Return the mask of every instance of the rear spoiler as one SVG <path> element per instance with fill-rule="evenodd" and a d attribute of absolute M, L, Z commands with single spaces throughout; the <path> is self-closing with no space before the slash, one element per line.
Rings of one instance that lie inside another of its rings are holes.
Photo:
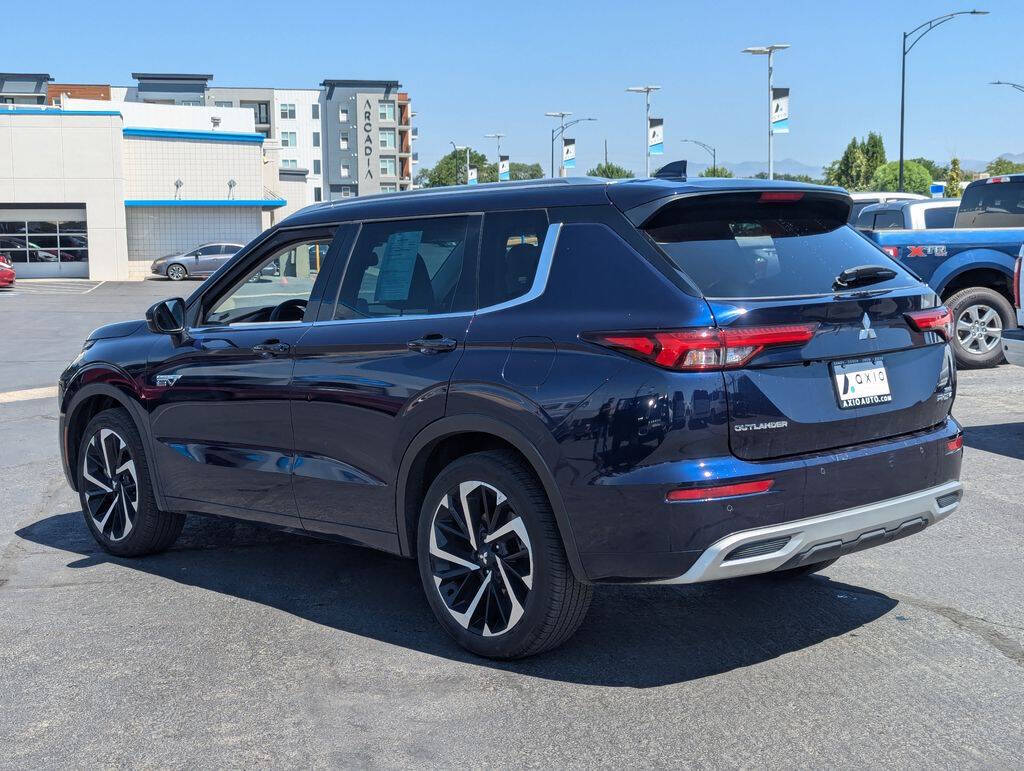
<path fill-rule="evenodd" d="M 846 221 L 853 203 L 848 193 L 840 188 L 820 187 L 778 186 L 767 185 L 755 187 L 688 191 L 664 196 L 626 210 L 623 215 L 637 228 L 641 228 L 658 212 L 666 206 L 684 199 L 725 195 L 740 195 L 750 193 L 800 193 L 815 197 L 829 197 L 844 201 L 846 205 Z"/>

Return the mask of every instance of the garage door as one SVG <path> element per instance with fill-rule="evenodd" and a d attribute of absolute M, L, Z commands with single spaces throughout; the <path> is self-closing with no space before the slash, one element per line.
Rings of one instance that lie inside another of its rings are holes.
<path fill-rule="evenodd" d="M 76 208 L 0 209 L 0 254 L 6 255 L 14 265 L 19 278 L 67 277 L 89 277 L 89 255 L 85 208 Z"/>

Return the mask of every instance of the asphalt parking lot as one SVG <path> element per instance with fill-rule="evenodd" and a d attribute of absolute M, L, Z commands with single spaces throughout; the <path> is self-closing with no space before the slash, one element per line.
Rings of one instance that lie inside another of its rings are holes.
<path fill-rule="evenodd" d="M 788 583 L 746 579 L 692 587 L 601 587 L 582 629 L 565 647 L 528 661 L 500 664 L 473 658 L 444 636 L 423 599 L 413 563 L 372 551 L 193 516 L 176 546 L 165 554 L 135 561 L 112 558 L 94 544 L 59 467 L 55 400 L 47 389 L 96 325 L 138 316 L 156 299 L 195 287 L 148 281 L 47 291 L 45 282 L 23 282 L 24 290 L 0 294 L 0 671 L 0 766 L 15 768 L 79 765 L 544 767 L 643 766 L 952 766 L 1020 767 L 1024 755 L 1024 368 L 962 373 L 954 413 L 966 427 L 965 504 L 951 518 L 919 535 L 841 560 L 821 576 Z"/>

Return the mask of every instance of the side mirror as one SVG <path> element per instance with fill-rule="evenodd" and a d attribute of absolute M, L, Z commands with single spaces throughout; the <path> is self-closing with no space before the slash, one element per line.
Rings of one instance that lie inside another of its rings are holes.
<path fill-rule="evenodd" d="M 185 301 L 181 298 L 172 298 L 158 302 L 150 307 L 145 314 L 148 327 L 152 332 L 171 335 L 180 334 L 185 331 Z"/>

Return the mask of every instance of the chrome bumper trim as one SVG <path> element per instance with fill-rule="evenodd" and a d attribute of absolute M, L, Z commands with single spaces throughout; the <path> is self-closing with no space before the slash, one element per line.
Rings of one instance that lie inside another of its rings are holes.
<path fill-rule="evenodd" d="M 678 577 L 652 582 L 659 584 L 685 584 L 711 581 L 770 572 L 782 566 L 796 556 L 821 545 L 843 542 L 851 545 L 864 535 L 873 536 L 882 530 L 894 531 L 915 518 L 924 518 L 929 526 L 951 514 L 960 505 L 960 497 L 946 506 L 939 506 L 938 499 L 952 493 L 961 494 L 964 486 L 958 481 L 951 482 L 892 499 L 814 517 L 733 533 L 710 545 L 687 572 Z M 730 560 L 725 558 L 744 545 L 786 537 L 790 539 L 779 549 L 770 553 Z"/>

